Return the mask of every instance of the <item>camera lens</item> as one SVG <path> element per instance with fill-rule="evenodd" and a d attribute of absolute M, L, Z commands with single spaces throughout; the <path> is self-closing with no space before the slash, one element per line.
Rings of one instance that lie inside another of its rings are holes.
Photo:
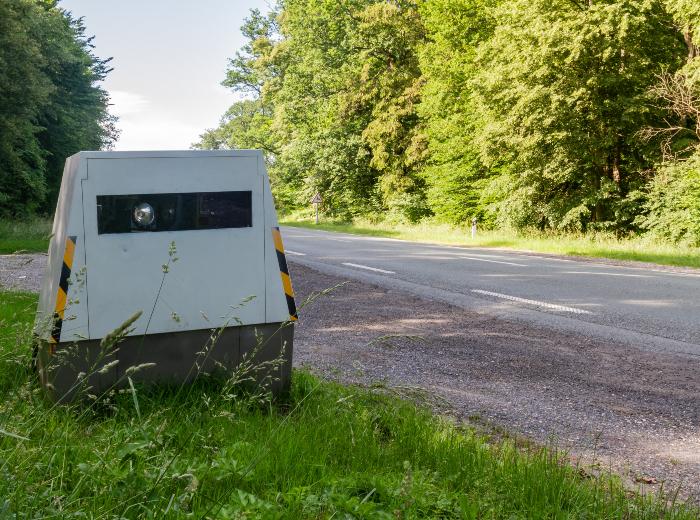
<path fill-rule="evenodd" d="M 143 202 L 134 207 L 133 212 L 133 217 L 134 221 L 137 225 L 141 227 L 145 227 L 149 226 L 154 222 L 155 218 L 155 212 L 153 208 L 150 204 Z"/>

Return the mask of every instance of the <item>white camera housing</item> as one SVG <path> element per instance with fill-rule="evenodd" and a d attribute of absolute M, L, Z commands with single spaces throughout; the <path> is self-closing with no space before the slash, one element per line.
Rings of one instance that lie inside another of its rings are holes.
<path fill-rule="evenodd" d="M 276 389 L 289 385 L 293 331 L 288 324 L 296 319 L 296 310 L 275 210 L 262 152 L 255 150 L 230 150 L 226 151 L 81 152 L 67 159 L 54 221 L 46 274 L 42 283 L 36 331 L 40 347 L 37 361 L 42 379 L 58 398 L 70 398 L 79 392 L 71 383 L 73 372 L 89 370 L 91 361 L 103 366 L 110 360 L 119 360 L 106 374 L 95 374 L 89 383 L 93 391 L 121 384 L 129 365 L 156 363 L 138 376 L 145 381 L 188 381 L 203 371 L 210 372 L 220 368 L 234 369 L 248 355 L 268 360 L 275 356 L 283 360 Z M 101 340 L 136 312 L 143 313 L 132 325 L 127 338 L 113 354 L 98 352 Z M 212 329 L 226 329 L 203 361 L 196 359 Z M 74 351 L 59 362 L 55 352 L 70 348 Z"/>

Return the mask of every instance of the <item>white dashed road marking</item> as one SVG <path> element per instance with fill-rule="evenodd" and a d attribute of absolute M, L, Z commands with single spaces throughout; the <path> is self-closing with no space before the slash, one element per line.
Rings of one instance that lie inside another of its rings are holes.
<path fill-rule="evenodd" d="M 287 249 L 285 252 L 287 254 L 298 256 L 306 256 L 306 253 L 303 253 L 290 250 Z"/>
<path fill-rule="evenodd" d="M 359 264 L 350 263 L 346 262 L 343 262 L 342 265 L 373 271 L 382 273 L 387 274 L 396 274 L 395 272 L 387 270 L 372 267 Z"/>
<path fill-rule="evenodd" d="M 579 314 L 594 314 L 589 311 L 566 306 L 533 300 L 518 297 L 494 292 L 474 289 L 475 290 L 470 291 L 479 294 L 486 295 L 511 301 L 528 304 L 554 310 Z"/>

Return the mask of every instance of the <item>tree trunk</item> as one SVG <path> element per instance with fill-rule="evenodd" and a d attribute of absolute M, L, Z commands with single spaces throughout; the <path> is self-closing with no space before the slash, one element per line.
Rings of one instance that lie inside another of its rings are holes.
<path fill-rule="evenodd" d="M 698 46 L 694 43 L 693 38 L 693 30 L 690 26 L 685 29 L 683 34 L 684 38 L 688 51 L 687 61 L 690 62 L 699 55 L 699 51 Z"/>
<path fill-rule="evenodd" d="M 621 158 L 621 138 L 618 136 L 617 142 L 613 153 L 612 170 L 612 180 L 615 182 L 619 190 L 621 182 L 621 172 L 620 168 Z"/>
<path fill-rule="evenodd" d="M 594 222 L 599 222 L 603 221 L 603 206 L 601 201 L 597 198 L 594 210 L 593 219 Z M 601 186 L 601 174 L 597 173 L 594 176 L 594 186 L 596 190 L 597 195 L 600 190 Z M 607 175 L 603 170 L 602 175 Z M 606 170 L 605 166 L 603 169 Z"/>

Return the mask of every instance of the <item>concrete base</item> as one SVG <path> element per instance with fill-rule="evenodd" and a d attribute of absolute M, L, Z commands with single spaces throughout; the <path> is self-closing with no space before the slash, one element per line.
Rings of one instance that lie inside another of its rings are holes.
<path fill-rule="evenodd" d="M 275 323 L 225 328 L 221 331 L 201 330 L 127 337 L 117 345 L 114 352 L 101 353 L 100 340 L 89 340 L 72 343 L 59 343 L 51 354 L 51 345 L 43 341 L 38 344 L 37 366 L 41 382 L 53 400 L 66 403 L 86 394 L 99 395 L 113 388 L 122 388 L 128 384 L 127 375 L 135 382 L 149 383 L 181 384 L 191 382 L 201 374 L 219 374 L 224 377 L 236 376 L 266 386 L 276 395 L 288 390 L 291 380 L 293 344 L 293 324 Z M 116 365 L 105 367 L 116 360 Z M 219 337 L 212 341 L 219 331 Z"/>

